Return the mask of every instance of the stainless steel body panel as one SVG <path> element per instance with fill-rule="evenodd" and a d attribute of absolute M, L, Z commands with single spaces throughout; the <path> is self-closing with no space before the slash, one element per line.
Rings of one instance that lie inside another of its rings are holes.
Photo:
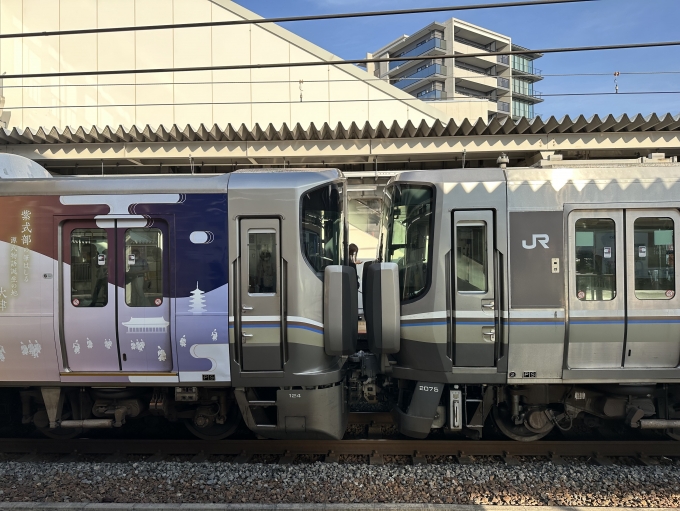
<path fill-rule="evenodd" d="M 230 341 L 233 348 L 232 375 L 234 386 L 252 387 L 257 386 L 281 387 L 287 385 L 324 385 L 341 381 L 343 358 L 326 355 L 324 348 L 323 323 L 323 273 L 317 274 L 302 256 L 300 215 L 302 196 L 309 191 L 334 182 L 343 183 L 345 179 L 338 170 L 290 170 L 240 171 L 231 174 L 229 186 L 229 232 L 238 232 L 240 222 L 277 218 L 280 223 L 280 250 L 278 256 L 280 261 L 282 362 L 280 369 L 272 371 L 256 370 L 249 374 L 248 366 L 242 366 L 244 354 L 239 348 L 242 332 L 247 332 L 245 317 L 239 312 L 249 298 L 241 278 L 231 277 L 236 285 L 230 286 Z M 242 246 L 243 240 L 238 236 L 230 236 L 229 255 L 230 275 L 237 276 L 245 271 Z"/>
<path fill-rule="evenodd" d="M 395 376 L 426 381 L 465 381 L 466 374 L 474 374 L 471 378 L 479 382 L 493 382 L 498 380 L 498 370 L 494 367 L 480 371 L 475 368 L 456 368 L 454 377 L 453 352 L 453 332 L 455 319 L 452 312 L 454 242 L 451 237 L 453 226 L 453 211 L 495 212 L 495 237 L 491 244 L 500 262 L 507 259 L 506 193 L 504 172 L 500 169 L 452 170 L 409 172 L 402 173 L 393 180 L 394 184 L 422 183 L 433 184 L 436 189 L 434 215 L 434 237 L 430 241 L 432 253 L 431 281 L 426 292 L 415 300 L 402 303 L 401 334 L 401 352 L 395 355 L 399 363 L 394 368 Z M 495 315 L 500 316 L 507 307 L 507 293 L 495 295 L 494 310 L 488 314 L 477 308 L 485 325 L 474 326 L 474 338 L 478 341 L 482 327 L 493 325 Z M 507 348 L 503 335 L 496 332 L 495 360 L 491 366 L 504 367 Z M 494 280 L 493 262 L 489 261 L 489 279 Z M 499 285 L 503 290 L 507 287 L 503 273 Z M 466 339 L 473 339 L 461 331 L 460 345 Z M 434 373 L 441 371 L 449 374 L 439 376 Z"/>

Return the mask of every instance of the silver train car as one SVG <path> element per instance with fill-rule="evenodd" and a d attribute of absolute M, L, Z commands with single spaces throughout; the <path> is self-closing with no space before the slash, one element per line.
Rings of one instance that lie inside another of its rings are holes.
<path fill-rule="evenodd" d="M 240 171 L 227 175 L 193 175 L 89 177 L 53 177 L 33 163 L 13 156 L 3 156 L 0 189 L 0 380 L 4 412 L 1 421 L 33 425 L 50 437 L 71 438 L 89 429 L 119 427 L 131 419 L 156 416 L 183 422 L 200 438 L 221 439 L 234 432 L 243 417 L 248 427 L 263 437 L 342 437 L 349 416 L 344 391 L 344 357 L 356 351 L 356 272 L 345 265 L 347 232 L 345 178 L 338 170 Z"/>
<path fill-rule="evenodd" d="M 586 431 L 655 430 L 680 440 L 680 300 L 674 250 L 680 231 L 680 166 L 675 163 L 645 163 L 637 163 L 579 165 L 572 168 L 506 168 L 404 172 L 392 180 L 385 190 L 378 259 L 364 273 L 364 301 L 371 354 L 376 359 L 378 395 L 392 393 L 396 379 L 398 392 L 393 413 L 402 434 L 423 438 L 435 428 L 479 437 L 490 415 L 503 435 L 523 442 L 540 439 L 555 429 L 573 433 Z M 386 390 L 380 390 L 379 381 L 389 382 Z"/>

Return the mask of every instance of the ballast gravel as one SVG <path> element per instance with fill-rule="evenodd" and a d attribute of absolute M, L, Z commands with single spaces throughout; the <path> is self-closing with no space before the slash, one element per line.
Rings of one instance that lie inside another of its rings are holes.
<path fill-rule="evenodd" d="M 414 503 L 588 506 L 653 507 L 680 507 L 680 466 L 671 462 L 656 466 L 595 466 L 581 461 L 557 466 L 547 461 L 525 461 L 513 467 L 496 459 L 482 458 L 469 465 L 460 465 L 441 458 L 427 465 L 414 466 L 395 463 L 376 466 L 359 463 L 327 463 L 319 462 L 284 465 L 260 463 L 238 464 L 226 462 L 147 462 L 101 463 L 97 462 L 47 463 L 6 461 L 0 464 L 0 501 L 18 502 L 218 503 Z"/>

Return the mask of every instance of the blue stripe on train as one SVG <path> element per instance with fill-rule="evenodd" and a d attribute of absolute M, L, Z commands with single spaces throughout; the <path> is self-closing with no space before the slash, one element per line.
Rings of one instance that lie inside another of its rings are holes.
<path fill-rule="evenodd" d="M 323 334 L 323 329 L 317 328 L 311 326 L 295 325 L 288 325 L 288 329 L 299 329 L 311 331 L 319 334 Z M 254 325 L 245 323 L 243 327 L 250 329 L 257 328 L 261 329 L 262 328 L 279 328 L 279 324 L 265 325 Z M 234 325 L 232 323 L 229 327 L 230 329 L 234 329 Z"/>

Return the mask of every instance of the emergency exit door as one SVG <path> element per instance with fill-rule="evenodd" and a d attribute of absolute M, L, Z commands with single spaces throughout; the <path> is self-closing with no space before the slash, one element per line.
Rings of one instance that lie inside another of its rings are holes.
<path fill-rule="evenodd" d="M 126 225 L 124 221 L 110 220 L 100 227 L 94 220 L 69 220 L 62 223 L 61 283 L 62 287 L 62 351 L 65 364 L 71 371 L 111 372 L 116 371 L 143 372 L 166 372 L 172 370 L 172 352 L 170 342 L 170 314 L 168 256 L 168 231 L 166 222 L 156 219 L 151 227 Z"/>
<path fill-rule="evenodd" d="M 453 253 L 452 286 L 453 362 L 455 367 L 493 367 L 495 363 L 497 336 L 499 324 L 495 297 L 497 287 L 494 257 L 494 220 L 493 211 L 486 210 L 476 211 L 454 211 L 452 226 Z"/>
<path fill-rule="evenodd" d="M 245 219 L 240 221 L 240 301 L 242 370 L 247 371 L 277 371 L 282 369 L 281 261 L 280 248 L 280 223 L 278 219 Z"/>

